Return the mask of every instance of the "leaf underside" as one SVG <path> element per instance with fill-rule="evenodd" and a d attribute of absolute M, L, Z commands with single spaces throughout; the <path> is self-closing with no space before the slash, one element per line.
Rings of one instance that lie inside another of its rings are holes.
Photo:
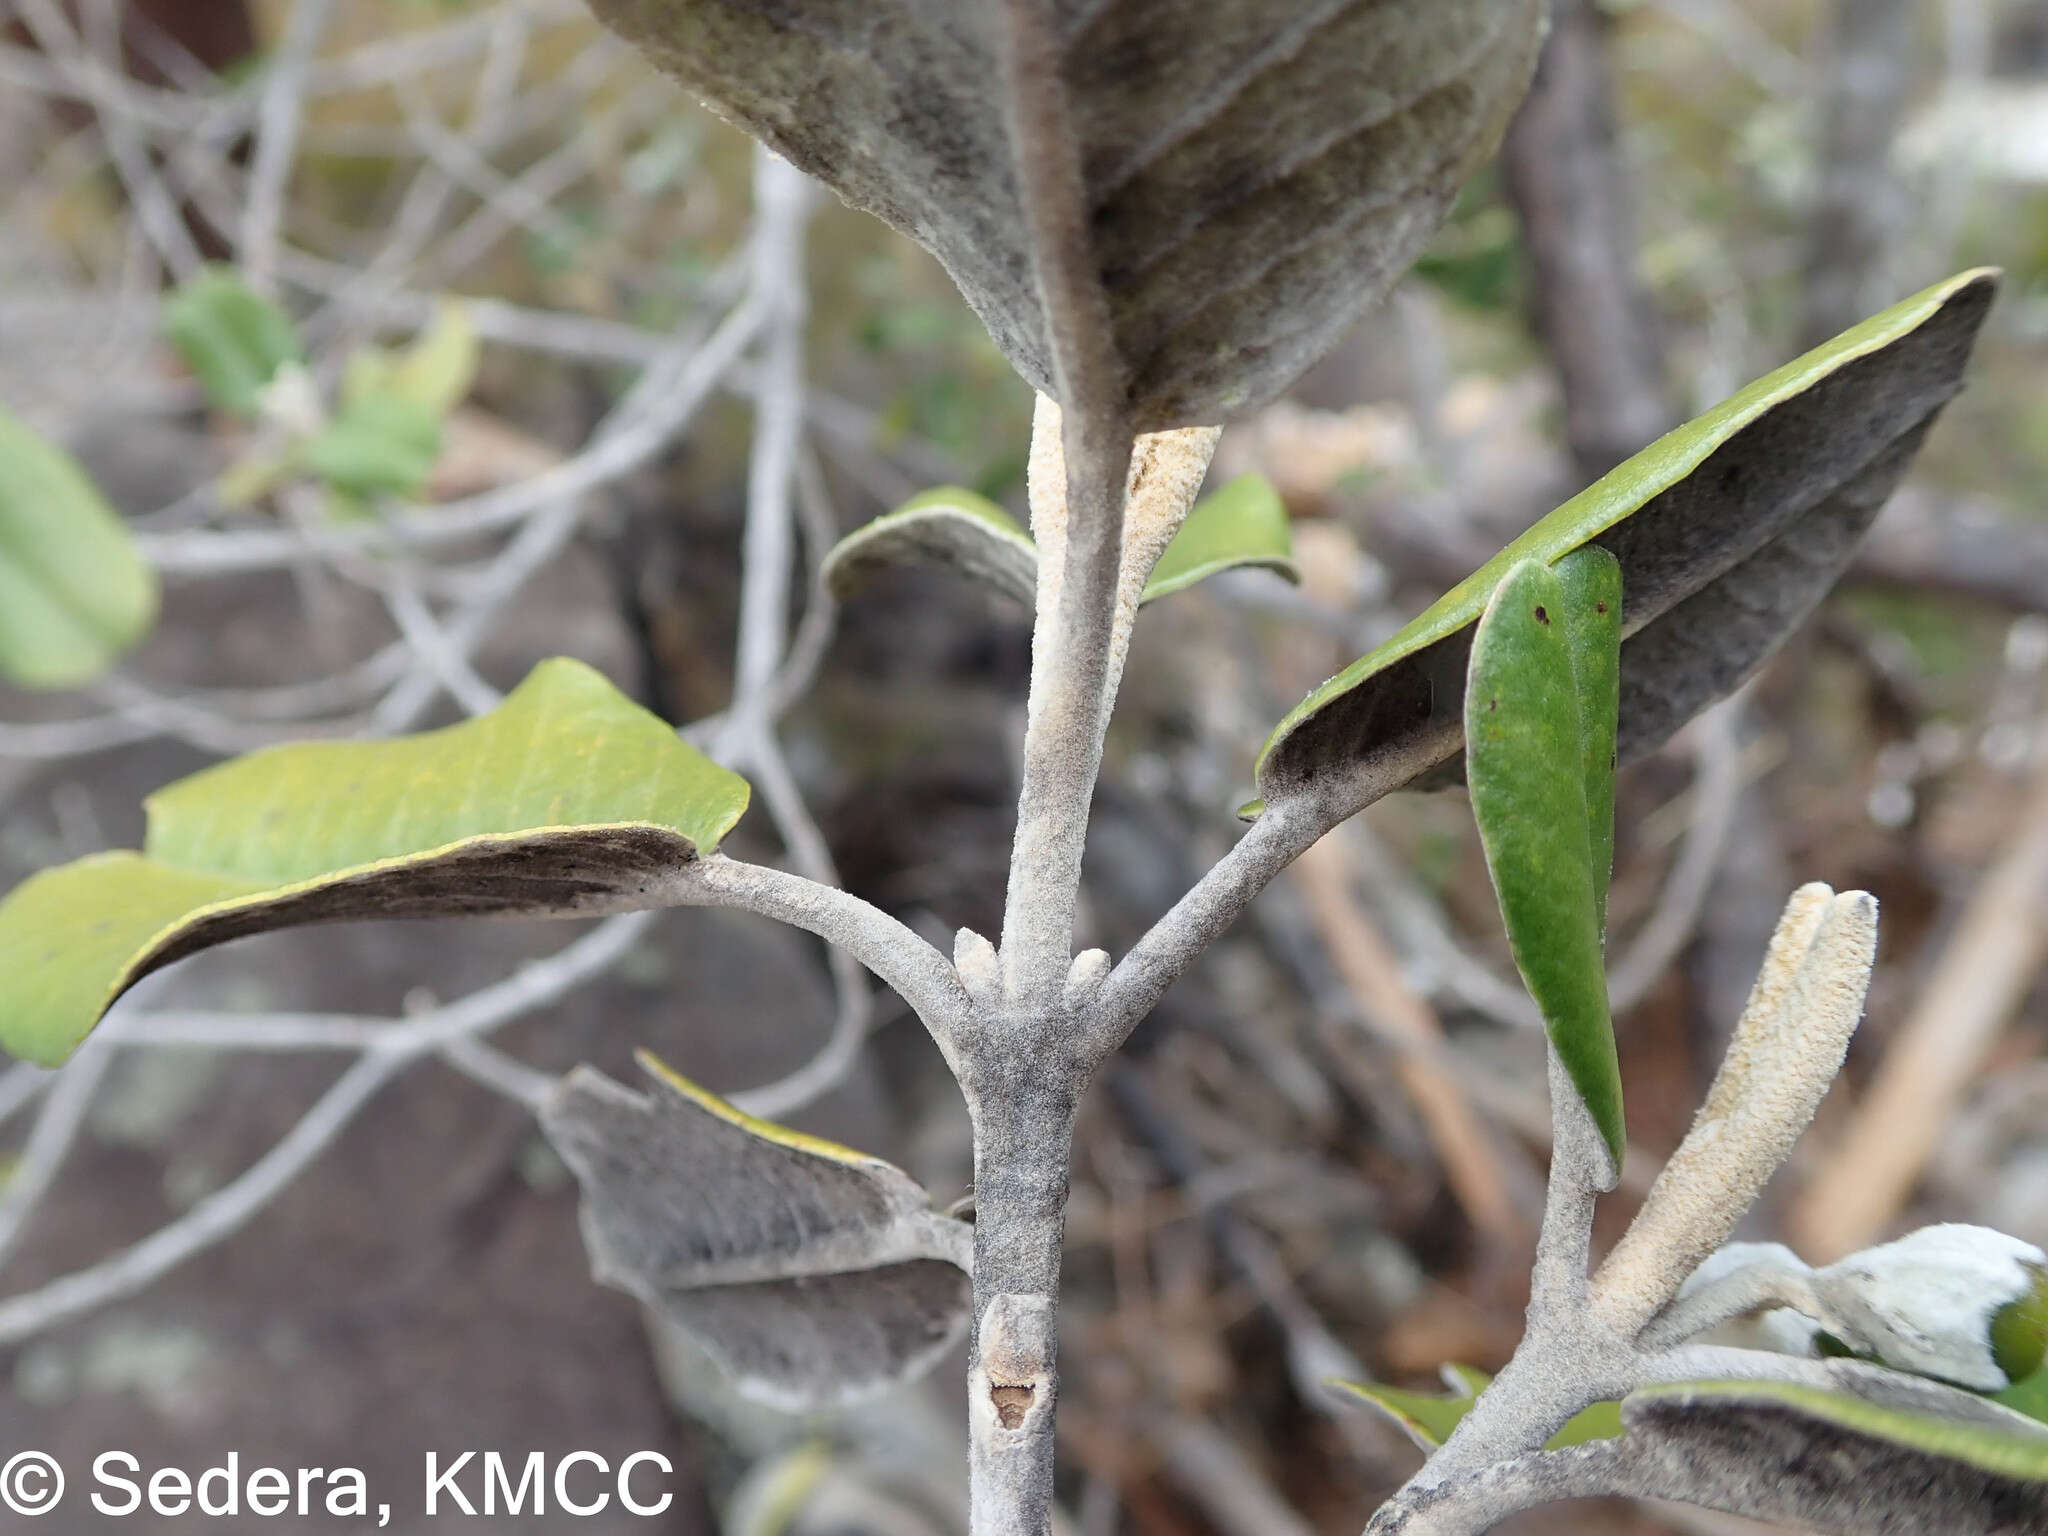
<path fill-rule="evenodd" d="M 133 546 L 122 521 L 75 459 L 0 409 L 0 676 L 28 688 L 74 688 L 100 673 L 149 629 L 158 611 L 155 575 Z"/>
<path fill-rule="evenodd" d="M 1611 857 L 1615 674 L 1622 592 L 1618 563 L 1596 547 L 1572 552 L 1551 569 L 1535 558 L 1520 563 L 1502 578 L 1475 632 L 1466 697 L 1466 755 L 1472 807 L 1513 955 L 1558 1055 L 1620 1170 L 1625 1142 L 1621 1083 L 1606 988 L 1602 935 L 1606 866 L 1594 861 Z"/>
<path fill-rule="evenodd" d="M 145 850 L 100 854 L 33 875 L 0 901 L 0 975 L 9 979 L 0 1020 L 0 1047 L 23 1059 L 54 1065 L 67 1057 L 119 995 L 144 975 L 200 949 L 246 935 L 323 920 L 460 915 L 572 915 L 629 908 L 665 873 L 715 847 L 747 806 L 747 783 L 712 763 L 583 663 L 558 658 L 541 664 L 498 709 L 458 726 L 389 741 L 312 743 L 268 749 L 180 780 L 150 796 Z"/>
<path fill-rule="evenodd" d="M 1038 556 L 1035 544 L 1021 526 L 996 504 L 964 488 L 948 486 L 929 490 L 842 538 L 827 555 L 822 576 L 829 591 L 842 600 L 854 594 L 882 570 L 902 566 L 940 566 L 985 585 L 1029 608 L 1034 602 Z"/>
<path fill-rule="evenodd" d="M 1313 691 L 1277 727 L 1261 752 L 1256 778 L 1264 800 L 1319 794 L 1354 809 L 1396 788 L 1454 780 L 1461 746 L 1465 665 L 1474 625 L 1499 579 L 1523 558 L 1550 561 L 1591 542 L 1619 559 L 1625 587 L 1618 752 L 1624 764 L 1653 750 L 1690 716 L 1740 683 L 1806 618 L 1843 571 L 1943 405 L 1956 391 L 1996 286 L 1996 274 L 1977 269 L 1933 286 L 1747 387 L 1722 405 L 1674 431 L 1541 520 L 1397 635 Z"/>
<path fill-rule="evenodd" d="M 1528 83 L 1545 11 L 1539 0 L 1112 0 L 1056 8 L 1064 89 L 1115 346 L 1138 430 L 1211 423 L 1271 400 L 1404 273 L 1442 220 L 1459 185 L 1490 155 Z M 713 106 L 797 165 L 933 251 L 1019 373 L 1042 393 L 1057 394 L 1001 94 L 1003 71 L 983 8 L 933 0 L 594 0 L 598 15 Z"/>
<path fill-rule="evenodd" d="M 1840 1389 L 1755 1381 L 1708 1381 L 1642 1388 L 1620 1402 L 1598 1402 L 1573 1417 L 1545 1449 L 1578 1453 L 1555 1458 L 1559 1498 L 1599 1492 L 1668 1499 L 1815 1530 L 1850 1532 L 1953 1532 L 1963 1536 L 2030 1536 L 2048 1527 L 2048 1428 L 1959 1389 L 1858 1362 L 1834 1362 L 1828 1369 Z M 1491 1380 L 1483 1371 L 1451 1367 L 1464 1391 L 1442 1396 L 1374 1385 L 1339 1384 L 1388 1416 L 1427 1452 L 1445 1441 Z"/>
<path fill-rule="evenodd" d="M 851 597 L 885 568 L 939 565 L 1030 607 L 1035 598 L 1039 554 L 1036 544 L 1018 523 L 991 501 L 959 487 L 942 487 L 925 492 L 841 539 L 824 560 L 823 579 L 835 598 Z M 1197 502 L 1162 554 L 1140 598 L 1141 606 L 1173 594 L 1231 568 L 1263 568 L 1292 581 L 1298 580 L 1286 510 L 1277 490 L 1261 476 L 1244 474 Z"/>
<path fill-rule="evenodd" d="M 1675 1499 L 1764 1519 L 1837 1532 L 1940 1532 L 1947 1536 L 2028 1536 L 2048 1528 L 2048 1433 L 2032 1433 L 2026 1423 L 1937 1417 L 1812 1387 L 1756 1382 L 1708 1382 L 1638 1390 L 1620 1408 L 1629 1452 L 1627 1492 Z"/>
<path fill-rule="evenodd" d="M 637 1093 L 584 1066 L 565 1079 L 541 1111 L 542 1126 L 583 1187 L 583 1232 L 597 1279 L 637 1296 L 692 1335 L 748 1395 L 794 1411 L 844 1402 L 919 1374 L 960 1340 L 968 1323 L 971 1289 L 962 1262 L 972 1240 L 966 1224 L 933 1213 L 923 1188 L 888 1163 L 745 1115 L 642 1054 L 652 1090 Z"/>

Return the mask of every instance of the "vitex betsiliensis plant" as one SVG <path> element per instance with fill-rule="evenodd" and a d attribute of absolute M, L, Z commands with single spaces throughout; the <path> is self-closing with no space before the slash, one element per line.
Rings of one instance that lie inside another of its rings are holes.
<path fill-rule="evenodd" d="M 40 873 L 0 903 L 1 1045 L 29 1061 L 60 1062 L 137 978 L 208 944 L 289 924 L 342 918 L 734 906 L 794 924 L 846 948 L 910 1003 L 960 1083 L 974 1123 L 974 1221 L 943 1215 L 899 1169 L 746 1116 L 652 1061 L 637 1089 L 579 1068 L 544 1103 L 541 1121 L 580 1181 L 595 1268 L 696 1335 L 744 1387 L 784 1405 L 840 1401 L 926 1368 L 963 1336 L 969 1344 L 970 1522 L 977 1536 L 1045 1536 L 1052 1524 L 1059 1262 L 1074 1116 L 1090 1080 L 1166 990 L 1287 864 L 1338 823 L 1395 789 L 1466 779 L 1517 961 L 1548 1025 L 1557 1147 L 1525 1345 L 1494 1384 L 1461 1372 L 1443 1402 L 1360 1388 L 1443 1446 L 1373 1522 L 1378 1531 L 1478 1531 L 1517 1507 L 1592 1492 L 1646 1493 L 1845 1530 L 2021 1531 L 2048 1521 L 2048 1428 L 1996 1401 L 2040 1354 L 2042 1255 L 1994 1234 L 1940 1230 L 1917 1251 L 1837 1273 L 1720 1247 L 1832 1078 L 1860 1009 L 1876 918 L 1868 896 L 1797 892 L 1701 1118 L 1625 1239 L 1589 1277 L 1591 1204 L 1617 1177 L 1623 1114 L 1601 963 L 1614 771 L 1755 670 L 1833 583 L 1961 376 L 1995 284 L 1984 271 L 1942 282 L 1750 386 L 1558 508 L 1394 638 L 1305 698 L 1260 754 L 1251 829 L 1126 956 L 1072 952 L 1086 816 L 1131 630 L 1142 604 L 1234 563 L 1289 568 L 1284 515 L 1257 481 L 1196 501 L 1221 420 L 1270 401 L 1405 270 L 1496 141 L 1525 87 L 1544 24 L 1541 0 L 597 0 L 596 10 L 725 116 L 933 251 L 1039 399 L 1030 458 L 1028 530 L 967 492 L 936 490 L 847 539 L 825 577 L 847 593 L 878 563 L 933 557 L 1036 605 L 1023 775 L 1002 933 L 961 932 L 951 957 L 851 894 L 720 853 L 749 788 L 576 662 L 546 662 L 492 714 L 410 739 L 273 748 L 195 775 L 150 798 L 145 846 Z M 1752 1315 L 1765 1348 L 1707 1341 Z"/>

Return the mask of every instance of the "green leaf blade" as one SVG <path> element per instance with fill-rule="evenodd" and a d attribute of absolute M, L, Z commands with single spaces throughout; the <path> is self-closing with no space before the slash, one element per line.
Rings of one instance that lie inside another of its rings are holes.
<path fill-rule="evenodd" d="M 129 973 L 133 957 L 156 950 L 170 936 L 213 908 L 261 890 L 261 883 L 168 868 L 126 849 L 92 856 L 32 875 L 0 902 L 0 972 L 10 976 L 4 1019 L 0 1019 L 0 1045 L 17 1058 L 46 1066 L 58 1066 L 74 1051 L 113 1002 L 142 972 Z"/>
<path fill-rule="evenodd" d="M 441 730 L 381 741 L 313 742 L 268 748 L 194 774 L 149 796 L 146 853 L 165 863 L 271 882 L 315 879 L 336 868 L 407 856 L 485 836 L 509 836 L 546 828 L 641 823 L 670 829 L 703 849 L 715 847 L 746 807 L 746 783 L 680 741 L 668 724 L 622 697 L 601 674 L 579 662 L 559 658 L 542 663 L 495 711 Z"/>
<path fill-rule="evenodd" d="M 1620 1169 L 1625 1138 L 1620 1079 L 1606 991 L 1599 911 L 1600 901 L 1588 818 L 1585 734 L 1581 722 L 1570 594 L 1558 574 L 1532 558 L 1507 572 L 1476 628 L 1465 700 L 1467 773 L 1472 805 L 1515 962 L 1544 1017 L 1550 1040 Z M 1610 626 L 1599 631 L 1612 645 L 1618 630 Z M 1578 583 L 1597 592 L 1598 580 Z"/>
<path fill-rule="evenodd" d="M 2048 1426 L 2048 1369 L 2041 1369 L 1994 1395 L 1995 1401 Z"/>
<path fill-rule="evenodd" d="M 254 290 L 230 267 L 210 265 L 167 298 L 163 314 L 164 330 L 214 406 L 237 416 L 252 417 L 258 413 L 260 393 L 284 364 L 303 361 L 304 351 L 290 318 L 278 306 Z"/>
<path fill-rule="evenodd" d="M 1442 1445 L 1472 1408 L 1476 1397 L 1425 1393 L 1380 1384 L 1337 1381 L 1334 1385 L 1373 1407 L 1404 1431 L 1419 1448 L 1431 1452 Z"/>
<path fill-rule="evenodd" d="M 1197 501 L 1160 558 L 1140 598 L 1145 604 L 1180 591 L 1223 571 L 1241 567 L 1268 568 L 1291 582 L 1299 582 L 1286 507 L 1276 487 L 1262 476 L 1247 473 Z"/>
<path fill-rule="evenodd" d="M 158 589 L 154 572 L 142 558 L 121 519 L 75 459 L 6 411 L 0 411 L 0 674 L 25 687 L 45 690 L 75 687 L 102 673 L 150 629 L 158 611 Z"/>
<path fill-rule="evenodd" d="M 1615 780 L 1618 763 L 1617 736 L 1620 689 L 1620 653 L 1624 596 L 1619 562 L 1606 550 L 1589 546 L 1565 556 L 1554 567 L 1564 598 L 1566 633 L 1579 708 L 1581 740 L 1580 761 L 1598 930 L 1604 937 L 1608 891 L 1613 864 Z"/>
<path fill-rule="evenodd" d="M 378 389 L 346 400 L 339 411 L 301 450 L 305 467 L 337 490 L 354 497 L 405 496 L 416 492 L 428 479 L 441 447 L 441 413 L 394 389 Z"/>
<path fill-rule="evenodd" d="M 1361 1384 L 1339 1381 L 1334 1384 L 1382 1412 L 1426 1452 L 1440 1447 L 1472 1408 L 1492 1379 L 1488 1373 L 1453 1363 L 1443 1368 L 1460 1389 L 1448 1395 L 1427 1394 L 1373 1383 Z M 1548 1441 L 1545 1448 L 1555 1450 L 1620 1436 L 1624 1432 L 1619 1402 L 1601 1400 L 1576 1414 Z"/>
<path fill-rule="evenodd" d="M 440 418 L 469 396 L 481 361 L 481 344 L 468 308 L 458 302 L 438 305 L 432 322 L 409 347 L 392 359 L 389 383 L 393 391 Z"/>
<path fill-rule="evenodd" d="M 198 773 L 151 796 L 145 852 L 100 855 L 36 875 L 0 900 L 0 975 L 22 979 L 0 1007 L 0 1049 L 53 1066 L 75 1049 L 115 999 L 142 976 L 191 952 L 244 935 L 312 922 L 382 917 L 507 914 L 562 915 L 639 906 L 665 872 L 714 849 L 747 807 L 746 781 L 716 766 L 581 662 L 543 662 L 497 711 L 440 731 L 383 742 L 322 742 L 272 748 Z"/>

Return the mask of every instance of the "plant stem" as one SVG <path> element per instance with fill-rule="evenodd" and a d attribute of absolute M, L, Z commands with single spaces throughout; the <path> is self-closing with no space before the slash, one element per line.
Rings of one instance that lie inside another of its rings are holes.
<path fill-rule="evenodd" d="M 1591 1227 L 1597 1193 L 1614 1185 L 1617 1173 L 1604 1141 L 1554 1047 L 1546 1053 L 1555 1132 L 1545 1211 L 1534 1268 L 1524 1339 L 1511 1360 L 1437 1452 L 1384 1509 L 1368 1529 L 1375 1533 L 1405 1528 L 1398 1516 L 1418 1499 L 1512 1457 L 1537 1451 L 1571 1416 L 1599 1398 L 1619 1395 L 1629 1388 L 1635 1357 L 1631 1342 L 1607 1330 L 1586 1308 Z"/>
<path fill-rule="evenodd" d="M 1102 1058 L 1114 1051 L 1182 974 L 1245 910 L 1260 891 L 1327 830 L 1328 822 L 1310 802 L 1295 800 L 1269 807 L 1221 860 L 1211 867 L 1118 963 L 1087 1010 L 1086 1029 L 1090 1050 Z"/>
<path fill-rule="evenodd" d="M 1123 497 L 1132 442 L 1128 432 L 1105 442 L 1072 413 L 1065 413 L 1068 479 L 1066 548 L 1057 599 L 1048 613 L 1042 602 L 1034 654 L 1017 828 L 1012 854 L 1000 950 L 1006 995 L 1013 1005 L 1057 999 L 1065 982 L 1071 948 L 1083 848 L 1106 722 L 1122 551 Z"/>
<path fill-rule="evenodd" d="M 898 992 L 923 1021 L 957 1077 L 961 1072 L 960 1046 L 974 1009 L 951 964 L 905 924 L 849 892 L 794 874 L 713 854 L 678 867 L 652 899 L 662 905 L 735 907 L 788 923 L 842 947 Z"/>
<path fill-rule="evenodd" d="M 1107 298 L 1096 266 L 1078 146 L 1068 114 L 1057 12 L 1050 0 L 999 0 L 995 7 L 1006 123 L 1045 327 L 1053 392 L 1060 404 L 1067 482 L 1065 547 L 1054 611 L 1038 613 L 1023 778 L 1000 948 L 1006 993 L 1013 1004 L 1057 999 L 1069 961 L 1082 847 L 1100 755 L 1122 548 L 1123 507 L 1133 439 Z"/>
<path fill-rule="evenodd" d="M 975 1536 L 1049 1536 L 1053 1501 L 1057 1380 L 1057 1303 L 1079 1071 L 1046 1072 L 1036 1051 L 1007 1055 L 1009 1069 L 990 1082 L 971 1076 L 965 1084 L 975 1124 L 974 1332 L 969 1363 L 970 1527 Z"/>
<path fill-rule="evenodd" d="M 1052 0 L 996 0 L 1005 116 L 1046 330 L 1053 392 L 1060 402 L 1065 468 L 1063 538 L 1056 572 L 1042 572 L 1021 789 L 1000 946 L 1003 1004 L 1000 1017 L 985 1017 L 957 1068 L 974 1121 L 976 1162 L 975 1317 L 969 1376 L 970 1526 L 973 1536 L 1049 1536 L 1053 1493 L 1057 1295 L 1074 1112 L 1090 1067 L 1073 1049 L 1075 1019 L 1065 1000 L 1083 848 L 1114 678 L 1125 503 L 1134 438 L 1105 295 L 1095 261 L 1080 159 L 1064 95 L 1058 17 Z"/>

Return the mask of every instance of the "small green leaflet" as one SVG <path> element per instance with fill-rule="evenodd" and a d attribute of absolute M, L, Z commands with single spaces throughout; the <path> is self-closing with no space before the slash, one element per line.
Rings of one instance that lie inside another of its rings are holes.
<path fill-rule="evenodd" d="M 1619 750 L 1624 762 L 1649 752 L 1700 708 L 1738 686 L 1807 616 L 1844 569 L 1942 406 L 1956 391 L 1996 287 L 1996 273 L 1980 268 L 1934 285 L 1772 373 L 1662 439 L 1538 522 L 1394 637 L 1314 690 L 1280 722 L 1260 753 L 1256 779 L 1263 799 L 1332 795 L 1355 810 L 1455 757 L 1461 744 L 1464 650 L 1486 601 L 1505 572 L 1525 558 L 1552 564 L 1572 549 L 1595 542 L 1620 559 L 1628 595 L 1622 662 Z"/>
<path fill-rule="evenodd" d="M 857 591 L 880 569 L 903 565 L 939 565 L 968 576 L 1028 606 L 1035 596 L 1038 550 L 1026 531 L 995 503 L 960 487 L 941 487 L 924 493 L 843 538 L 826 557 L 825 576 L 829 589 L 842 599 Z M 1161 557 L 1140 599 L 1145 604 L 1183 590 L 1228 568 L 1267 568 L 1291 581 L 1298 579 L 1285 507 L 1276 489 L 1261 476 L 1244 474 L 1197 502 Z"/>
<path fill-rule="evenodd" d="M 123 522 L 74 458 L 0 409 L 0 676 L 25 688 L 54 689 L 79 686 L 100 674 L 150 629 L 158 612 L 156 576 L 134 547 Z"/>
<path fill-rule="evenodd" d="M 345 365 L 337 409 L 325 426 L 301 446 L 304 467 L 336 490 L 360 500 L 415 494 L 427 481 L 441 448 L 443 420 L 472 388 L 479 360 L 479 342 L 467 312 L 460 304 L 446 304 L 411 346 L 398 352 L 368 347 L 351 354 Z"/>
<path fill-rule="evenodd" d="M 364 500 L 386 495 L 405 496 L 417 491 L 427 480 L 441 448 L 441 419 L 433 410 L 401 394 L 375 391 L 344 399 L 336 415 L 302 445 L 300 453 L 304 468 L 341 493 Z"/>
<path fill-rule="evenodd" d="M 258 413 L 260 393 L 284 364 L 304 361 L 303 349 L 290 319 L 277 305 L 252 289 L 231 267 L 215 265 L 206 267 L 167 298 L 163 315 L 164 330 L 216 409 L 249 418 Z"/>
<path fill-rule="evenodd" d="M 1249 474 L 1236 477 L 1211 494 L 1198 500 L 1158 561 L 1141 599 L 1146 603 L 1182 590 L 1225 570 L 1248 566 L 1271 570 L 1293 583 L 1299 580 L 1286 508 L 1276 488 L 1261 475 Z"/>
<path fill-rule="evenodd" d="M 1619 563 L 1603 549 L 1584 548 L 1565 556 L 1554 571 L 1535 558 L 1519 562 L 1501 580 L 1475 629 L 1465 699 L 1466 764 L 1472 807 L 1515 961 L 1542 1013 L 1553 1045 L 1608 1147 L 1618 1174 L 1625 1144 L 1621 1087 L 1605 981 L 1602 924 L 1612 845 L 1614 734 L 1622 593 Z"/>
<path fill-rule="evenodd" d="M 1465 1366 L 1447 1366 L 1445 1370 L 1463 1390 L 1447 1396 L 1413 1391 L 1371 1383 L 1335 1382 L 1337 1386 L 1372 1405 L 1394 1421 L 1421 1448 L 1428 1452 L 1441 1446 L 1470 1410 L 1491 1379 L 1487 1373 Z M 1551 1450 L 1617 1437 L 1623 1432 L 1618 1402 L 1598 1402 L 1575 1415 L 1546 1445 Z"/>
<path fill-rule="evenodd" d="M 382 395 L 404 398 L 438 420 L 469 396 L 480 362 L 480 341 L 468 310 L 459 301 L 438 305 L 432 321 L 407 348 L 397 351 L 368 346 L 351 354 L 345 363 L 341 391 L 343 402 Z"/>
<path fill-rule="evenodd" d="M 23 1059 L 54 1066 L 70 1054 L 118 996 L 144 974 L 200 949 L 250 934 L 317 921 L 480 914 L 577 915 L 655 905 L 662 876 L 716 847 L 749 801 L 746 781 L 714 764 L 583 663 L 557 658 L 540 664 L 496 711 L 442 730 L 387 741 L 310 743 L 268 749 L 180 780 L 150 796 L 145 849 L 100 854 L 33 875 L 0 901 L 0 973 L 9 983 L 0 1007 L 0 1047 Z"/>

